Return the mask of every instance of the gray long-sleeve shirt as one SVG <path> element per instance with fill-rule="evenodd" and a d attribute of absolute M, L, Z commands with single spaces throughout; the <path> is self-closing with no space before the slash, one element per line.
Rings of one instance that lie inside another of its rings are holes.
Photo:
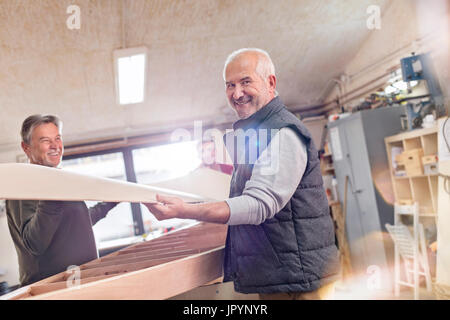
<path fill-rule="evenodd" d="M 89 209 L 84 202 L 20 200 L 7 200 L 6 207 L 9 230 L 16 248 L 19 262 L 20 281 L 22 286 L 35 282 L 65 270 L 72 265 L 80 265 L 97 258 L 98 254 L 92 227 L 96 222 L 105 217 L 108 211 L 116 205 L 116 203 L 101 203 Z"/>
<path fill-rule="evenodd" d="M 307 156 L 306 145 L 292 129 L 288 128 L 283 128 L 274 136 L 269 145 L 261 154 L 254 164 L 251 177 L 246 183 L 244 190 L 241 196 L 236 197 L 225 200 L 230 208 L 230 217 L 227 224 L 231 225 L 248 224 L 261 224 L 267 219 L 271 218 L 285 206 L 294 193 L 305 171 L 307 162 Z"/>

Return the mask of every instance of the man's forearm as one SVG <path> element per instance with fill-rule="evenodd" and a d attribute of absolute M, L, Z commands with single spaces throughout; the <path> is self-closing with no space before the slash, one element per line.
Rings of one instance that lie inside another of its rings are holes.
<path fill-rule="evenodd" d="M 220 202 L 207 203 L 195 204 L 185 204 L 185 209 L 180 218 L 192 219 L 204 221 L 208 222 L 225 224 L 228 222 L 230 215 L 230 210 L 228 204 L 224 201 Z"/>
<path fill-rule="evenodd" d="M 92 225 L 94 225 L 100 220 L 104 218 L 111 209 L 115 207 L 118 203 L 108 202 L 102 202 L 95 205 L 95 206 L 88 209 L 91 219 Z"/>

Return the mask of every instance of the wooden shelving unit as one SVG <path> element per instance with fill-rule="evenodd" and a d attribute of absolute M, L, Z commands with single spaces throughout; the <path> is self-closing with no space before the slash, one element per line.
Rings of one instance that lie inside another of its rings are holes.
<path fill-rule="evenodd" d="M 413 239 L 410 244 L 406 243 L 404 237 L 395 242 L 395 293 L 398 297 L 400 284 L 413 287 L 415 299 L 419 299 L 419 264 L 423 267 L 428 291 L 431 292 L 431 277 L 426 248 L 434 239 L 426 239 L 424 230 L 428 227 L 435 230 L 437 225 L 438 207 L 438 172 L 424 170 L 423 159 L 427 156 L 437 160 L 438 150 L 438 125 L 432 128 L 420 129 L 399 134 L 385 138 L 386 149 L 396 205 L 395 206 L 395 225 L 390 228 L 398 228 L 402 225 L 406 225 L 411 233 Z M 406 277 L 406 281 L 400 277 L 400 255 L 403 248 L 409 245 L 413 248 L 413 256 L 408 258 L 415 268 L 405 272 L 411 271 L 414 276 L 413 281 Z"/>
<path fill-rule="evenodd" d="M 324 152 L 320 156 L 320 160 L 321 172 L 323 179 L 324 185 L 325 191 L 326 189 L 328 201 L 331 206 L 333 202 L 338 202 L 337 187 L 332 183 L 335 178 L 335 169 L 333 164 L 333 160 L 331 150 L 330 150 L 328 141 L 326 141 L 324 145 Z"/>
<path fill-rule="evenodd" d="M 321 155 L 321 168 L 322 174 L 323 176 L 327 175 L 331 175 L 334 176 L 335 174 L 332 157 L 332 153 L 330 151 L 328 146 L 328 142 L 327 142 L 324 147 L 324 151 L 326 152 Z"/>
<path fill-rule="evenodd" d="M 399 203 L 406 202 L 418 202 L 419 206 L 419 215 L 425 217 L 436 217 L 438 212 L 437 208 L 438 190 L 438 174 L 424 174 L 406 175 L 398 176 L 395 168 L 393 162 L 393 150 L 396 148 L 401 148 L 403 152 L 420 149 L 423 149 L 423 156 L 438 155 L 438 133 L 437 126 L 432 128 L 420 129 L 399 134 L 385 138 L 385 141 L 391 177 L 394 191 L 395 201 Z"/>

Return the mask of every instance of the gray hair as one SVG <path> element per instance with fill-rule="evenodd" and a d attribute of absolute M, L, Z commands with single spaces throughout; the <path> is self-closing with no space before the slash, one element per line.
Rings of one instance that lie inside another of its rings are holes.
<path fill-rule="evenodd" d="M 223 77 L 225 81 L 225 77 L 226 69 L 229 63 L 231 62 L 240 55 L 247 52 L 256 53 L 258 57 L 258 61 L 256 69 L 256 73 L 265 80 L 266 80 L 269 75 L 275 75 L 275 68 L 273 63 L 268 53 L 262 49 L 256 48 L 242 48 L 231 53 L 226 60 L 223 71 Z"/>
<path fill-rule="evenodd" d="M 21 132 L 22 141 L 27 144 L 30 144 L 31 140 L 31 136 L 34 129 L 38 126 L 42 124 L 53 123 L 59 130 L 59 132 L 62 132 L 62 128 L 63 124 L 61 120 L 57 116 L 53 115 L 47 115 L 35 114 L 25 119 L 22 125 Z"/>

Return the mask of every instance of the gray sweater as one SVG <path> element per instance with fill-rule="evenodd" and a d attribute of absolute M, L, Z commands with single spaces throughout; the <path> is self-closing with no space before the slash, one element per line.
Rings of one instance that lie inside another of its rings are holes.
<path fill-rule="evenodd" d="M 225 200 L 230 208 L 230 217 L 227 223 L 229 225 L 251 224 L 258 225 L 271 218 L 284 207 L 292 196 L 301 180 L 305 170 L 308 159 L 307 158 L 306 145 L 292 129 L 288 128 L 282 128 L 273 138 L 270 145 L 266 148 L 255 162 L 250 180 L 246 182 L 244 191 L 241 196 L 236 197 Z"/>
<path fill-rule="evenodd" d="M 116 205 L 116 203 L 100 203 L 89 210 L 84 202 L 52 201 L 20 200 L 6 200 L 6 208 L 8 225 L 18 256 L 21 287 L 66 270 L 70 265 L 80 265 L 97 258 L 98 254 L 92 227 L 96 222 L 105 217 L 108 211 Z"/>

